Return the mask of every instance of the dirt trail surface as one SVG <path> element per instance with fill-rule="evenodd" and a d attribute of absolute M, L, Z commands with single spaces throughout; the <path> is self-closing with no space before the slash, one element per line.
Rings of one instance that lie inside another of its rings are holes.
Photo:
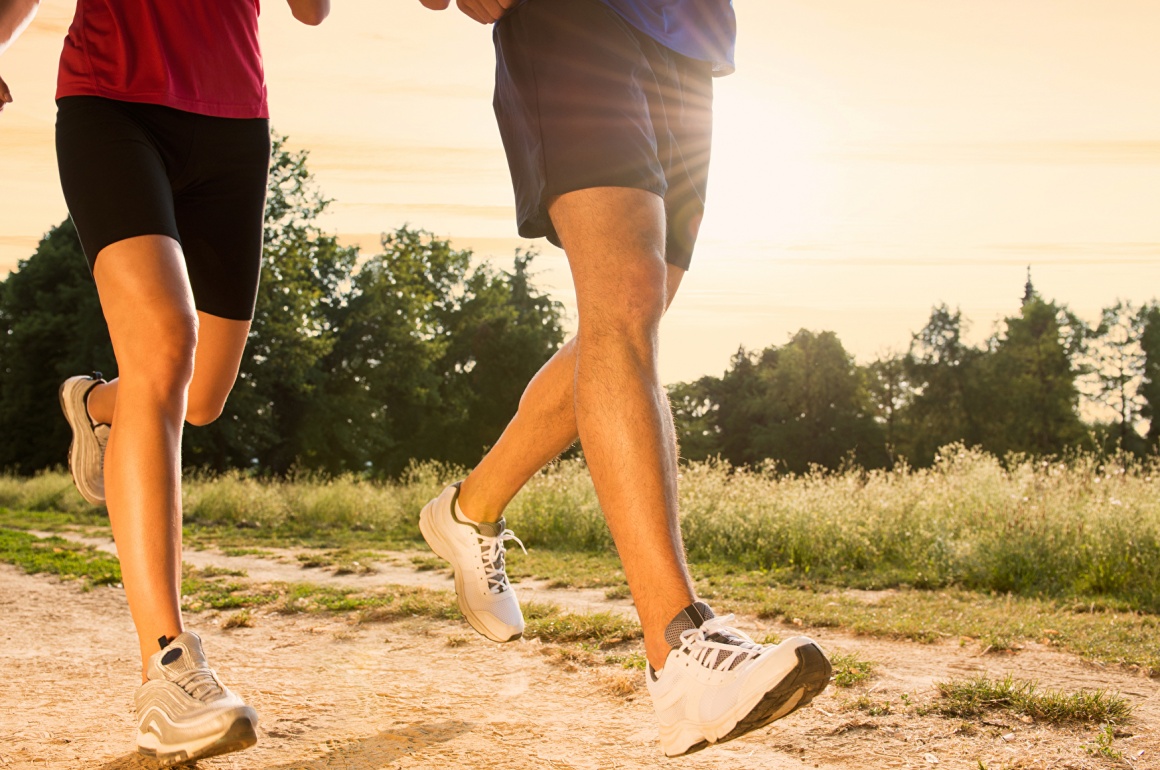
<path fill-rule="evenodd" d="M 935 767 L 970 769 L 1160 767 L 1160 682 L 1035 646 L 1012 656 L 981 655 L 976 645 L 924 645 L 854 637 L 822 628 L 808 632 L 828 649 L 850 652 L 875 663 L 875 678 L 862 687 L 828 690 L 809 707 L 762 731 L 688 757 L 667 761 L 658 750 L 653 714 L 638 671 L 572 662 L 533 640 L 497 646 L 474 634 L 462 623 L 417 618 L 393 623 L 355 624 L 344 616 L 254 614 L 254 628 L 221 629 L 222 614 L 187 613 L 187 626 L 201 633 L 211 660 L 225 681 L 260 711 L 259 744 L 248 752 L 199 762 L 197 767 L 272 770 L 415 768 L 682 768 L 746 770 Z M 81 592 L 79 585 L 0 566 L 0 768 L 154 768 L 134 753 L 132 694 L 139 681 L 136 641 L 121 589 L 106 587 Z M 1122 760 L 1094 755 L 1096 726 L 1049 727 L 1001 712 L 970 722 L 916 714 L 912 704 L 933 701 L 932 682 L 984 673 L 1035 679 L 1045 688 L 1120 690 L 1136 708 L 1135 717 L 1114 739 Z M 251 580 L 294 580 L 365 587 L 390 583 L 448 588 L 448 575 L 383 562 L 375 574 L 337 576 L 268 559 L 192 551 L 186 556 L 193 565 L 246 569 Z M 521 586 L 521 593 L 575 609 L 632 611 L 628 603 L 604 601 L 601 594 Z M 769 630 L 787 637 L 798 630 L 741 618 L 740 625 L 757 637 Z M 894 714 L 871 716 L 853 705 L 860 696 L 893 705 Z"/>

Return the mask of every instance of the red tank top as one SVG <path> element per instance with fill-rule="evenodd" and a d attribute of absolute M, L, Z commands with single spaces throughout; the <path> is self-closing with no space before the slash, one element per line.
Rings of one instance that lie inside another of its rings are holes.
<path fill-rule="evenodd" d="M 77 0 L 76 14 L 64 43 L 58 77 L 57 98 L 76 95 L 100 96 L 125 101 L 158 104 L 205 115 L 233 118 L 268 117 L 265 82 L 258 37 L 259 0 Z"/>

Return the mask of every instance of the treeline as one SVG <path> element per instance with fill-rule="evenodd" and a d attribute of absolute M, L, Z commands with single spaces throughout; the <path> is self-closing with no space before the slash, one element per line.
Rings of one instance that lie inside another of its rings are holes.
<path fill-rule="evenodd" d="M 306 165 L 306 152 L 290 153 L 276 136 L 266 214 L 265 251 L 256 314 L 238 381 L 219 421 L 185 432 L 185 464 L 214 471 L 237 468 L 275 475 L 297 470 L 396 477 L 415 459 L 470 465 L 496 440 L 516 408 L 525 383 L 563 342 L 563 308 L 531 283 L 532 254 L 516 253 L 511 271 L 496 270 L 433 235 L 405 226 L 383 237 L 380 252 L 367 258 L 321 231 L 316 222 L 329 203 L 317 190 Z M 957 441 L 998 454 L 1059 455 L 1073 449 L 1155 452 L 1160 430 L 1160 306 L 1117 304 L 1093 327 L 1035 293 L 1029 280 L 1022 306 L 981 347 L 964 344 L 961 314 L 939 306 L 906 353 L 859 366 L 832 332 L 799 331 L 788 343 L 758 352 L 738 350 L 726 374 L 668 388 L 684 458 L 721 457 L 737 465 L 774 463 L 796 473 L 812 467 L 930 465 L 938 448 Z M 25 474 L 64 464 L 70 435 L 55 400 L 58 385 L 65 377 L 96 370 L 115 377 L 115 358 L 75 230 L 67 220 L 46 235 L 35 253 L 0 283 L 0 469 Z M 1092 423 L 1082 417 L 1098 406 L 1114 418 Z"/>
<path fill-rule="evenodd" d="M 281 474 L 297 469 L 327 473 L 353 472 L 379 476 L 398 475 L 414 458 L 473 464 L 484 446 L 494 442 L 515 410 L 526 382 L 563 342 L 562 306 L 536 290 L 530 280 L 531 254 L 516 253 L 512 271 L 498 271 L 427 233 L 405 227 L 383 237 L 381 252 L 366 259 L 318 229 L 317 220 L 328 204 L 313 184 L 304 152 L 290 153 L 276 137 L 266 211 L 265 251 L 256 313 L 240 375 L 221 418 L 209 426 L 185 430 L 185 465 L 215 470 L 238 468 Z M 75 230 L 68 219 L 45 236 L 35 253 L 0 285 L 0 469 L 26 474 L 65 463 L 69 434 L 57 404 L 57 389 L 63 378 L 97 369 L 112 378 L 117 370 L 107 330 Z"/>
<path fill-rule="evenodd" d="M 868 468 L 890 467 L 901 460 L 916 468 L 931 465 L 939 448 L 956 441 L 996 454 L 1061 455 L 1077 450 L 1144 454 L 1156 451 L 1160 438 L 1160 308 L 1155 301 L 1139 308 L 1122 301 L 1103 311 L 1099 324 L 1087 325 L 1064 307 L 1038 296 L 1029 279 L 1019 313 L 1006 318 L 982 346 L 963 343 L 964 318 L 944 305 L 934 308 L 927 326 L 914 336 L 908 351 L 859 366 L 832 332 L 799 331 L 788 343 L 756 352 L 738 350 L 725 374 L 669 387 L 683 457 L 691 460 L 719 456 L 737 465 L 772 463 L 793 472 L 855 464 Z M 1110 417 L 1085 421 L 1085 413 Z"/>

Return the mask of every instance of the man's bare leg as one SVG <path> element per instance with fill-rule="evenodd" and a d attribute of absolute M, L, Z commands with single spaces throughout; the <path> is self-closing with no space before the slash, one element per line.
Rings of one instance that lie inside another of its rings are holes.
<path fill-rule="evenodd" d="M 461 485 L 459 504 L 464 515 L 477 522 L 498 521 L 513 498 L 528 481 L 547 464 L 571 446 L 578 438 L 575 410 L 575 378 L 577 341 L 574 336 L 550 358 L 530 381 L 521 398 L 518 410 L 499 439 Z M 666 308 L 670 305 L 686 270 L 667 264 Z"/>
<path fill-rule="evenodd" d="M 574 346 L 575 372 L 574 397 L 576 424 L 597 493 L 622 561 L 644 632 L 646 655 L 654 668 L 661 669 L 671 648 L 663 637 L 667 624 L 696 597 L 685 561 L 677 514 L 677 455 L 669 408 L 657 372 L 658 326 L 666 304 L 665 214 L 661 198 L 650 192 L 627 188 L 594 188 L 561 195 L 548 208 L 569 260 L 578 299 L 579 328 Z"/>

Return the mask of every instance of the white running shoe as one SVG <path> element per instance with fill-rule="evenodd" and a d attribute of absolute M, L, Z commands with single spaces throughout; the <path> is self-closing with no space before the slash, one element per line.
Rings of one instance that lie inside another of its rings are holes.
<path fill-rule="evenodd" d="M 69 452 L 69 467 L 75 484 L 82 497 L 92 505 L 101 505 L 105 503 L 103 472 L 104 455 L 110 429 L 106 424 L 94 425 L 87 410 L 87 394 L 96 385 L 105 383 L 98 371 L 91 376 L 77 376 L 66 379 L 59 389 L 59 400 L 64 415 L 70 426 L 73 435 Z"/>
<path fill-rule="evenodd" d="M 199 637 L 191 632 L 183 632 L 150 658 L 147 669 L 147 681 L 137 690 L 135 698 L 138 723 L 137 747 L 140 754 L 156 758 L 163 767 L 244 749 L 256 743 L 257 713 L 227 688 L 207 663 Z"/>
<path fill-rule="evenodd" d="M 503 519 L 495 523 L 475 523 L 456 514 L 459 482 L 447 487 L 421 510 L 419 522 L 421 533 L 433 552 L 450 563 L 454 575 L 458 606 L 472 627 L 479 633 L 496 642 L 512 641 L 522 637 L 524 622 L 517 598 L 505 572 L 506 541 L 514 541 L 523 549 L 523 543 L 506 527 Z"/>
<path fill-rule="evenodd" d="M 734 615 L 715 617 L 711 609 L 700 601 L 682 611 L 666 629 L 666 639 L 672 648 L 660 673 L 646 665 L 646 683 L 660 722 L 660 741 L 665 754 L 671 757 L 699 750 L 710 744 L 731 740 L 783 717 L 805 705 L 826 688 L 832 672 L 831 665 L 816 643 L 806 637 L 794 637 L 776 646 L 758 644 L 729 625 Z"/>

